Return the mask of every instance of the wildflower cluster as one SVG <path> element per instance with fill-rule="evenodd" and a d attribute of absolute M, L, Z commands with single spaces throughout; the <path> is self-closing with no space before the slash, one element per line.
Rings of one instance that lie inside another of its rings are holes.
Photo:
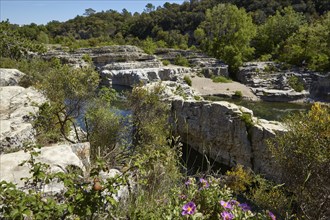
<path fill-rule="evenodd" d="M 197 182 L 195 178 L 189 178 L 185 183 L 184 189 L 180 192 L 179 197 L 181 201 L 181 215 L 186 218 L 199 219 L 212 219 L 214 218 L 226 220 L 239 219 L 268 219 L 275 220 L 276 218 L 274 214 L 268 211 L 264 211 L 260 213 L 254 212 L 252 211 L 250 206 L 246 203 L 241 203 L 235 199 L 232 195 L 232 191 L 224 185 L 221 184 L 219 179 L 211 177 L 209 178 L 199 178 Z"/>

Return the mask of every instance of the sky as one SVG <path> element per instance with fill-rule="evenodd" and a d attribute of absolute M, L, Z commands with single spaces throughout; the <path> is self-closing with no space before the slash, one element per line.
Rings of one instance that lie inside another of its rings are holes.
<path fill-rule="evenodd" d="M 141 13 L 147 4 L 151 3 L 155 6 L 163 6 L 167 2 L 180 4 L 184 2 L 184 0 L 0 0 L 0 20 L 3 21 L 9 19 L 10 23 L 22 25 L 34 23 L 39 24 L 46 24 L 51 21 L 56 20 L 62 22 L 73 18 L 79 15 L 83 15 L 86 9 L 91 8 L 99 12 L 111 9 L 121 12 L 124 7 L 131 13 L 137 12 Z"/>

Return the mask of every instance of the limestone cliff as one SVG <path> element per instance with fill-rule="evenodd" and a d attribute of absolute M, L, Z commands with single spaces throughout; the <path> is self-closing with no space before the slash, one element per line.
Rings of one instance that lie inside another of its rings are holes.
<path fill-rule="evenodd" d="M 172 103 L 172 117 L 175 122 L 177 134 L 181 136 L 182 141 L 188 144 L 195 149 L 202 153 L 219 162 L 229 166 L 233 166 L 237 164 L 242 164 L 251 168 L 258 173 L 262 173 L 271 178 L 277 178 L 278 171 L 273 162 L 268 148 L 266 142 L 267 138 L 273 137 L 276 131 L 283 131 L 285 130 L 281 124 L 277 122 L 269 122 L 265 120 L 259 120 L 253 116 L 253 112 L 243 107 L 240 107 L 234 104 L 222 101 L 223 102 L 192 101 L 174 100 Z"/>

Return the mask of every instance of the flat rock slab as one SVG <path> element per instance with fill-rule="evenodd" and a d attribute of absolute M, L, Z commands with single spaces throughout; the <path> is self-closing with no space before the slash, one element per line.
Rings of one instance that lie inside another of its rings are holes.
<path fill-rule="evenodd" d="M 40 162 L 45 163 L 50 165 L 50 172 L 63 172 L 63 168 L 65 169 L 69 165 L 73 165 L 79 167 L 83 171 L 85 171 L 85 163 L 89 163 L 90 146 L 89 143 L 82 143 L 78 144 L 74 144 L 70 145 L 66 144 L 62 145 L 55 145 L 47 147 L 44 147 L 40 149 L 41 154 L 36 158 L 36 162 Z M 30 177 L 31 175 L 29 172 L 31 167 L 27 163 L 20 167 L 19 164 L 26 160 L 29 160 L 30 156 L 29 152 L 25 152 L 23 150 L 13 153 L 0 155 L 0 181 L 4 181 L 11 182 L 15 184 L 19 187 L 24 187 L 24 182 L 20 179 L 23 178 Z M 52 188 L 48 186 L 49 191 L 57 191 L 63 187 L 52 184 Z"/>
<path fill-rule="evenodd" d="M 244 98 L 254 101 L 258 101 L 259 99 L 251 90 L 249 87 L 237 82 L 225 83 L 216 83 L 212 81 L 212 79 L 195 76 L 195 77 L 191 78 L 192 82 L 192 88 L 193 88 L 202 95 L 204 96 L 211 95 L 219 95 L 230 96 L 234 95 L 235 91 L 241 91 Z"/>
<path fill-rule="evenodd" d="M 37 113 L 38 109 L 37 105 L 45 102 L 46 100 L 44 96 L 39 92 L 32 88 L 25 88 L 18 86 L 6 86 L 4 87 L 0 87 L 0 154 L 6 149 L 15 148 L 19 148 L 23 146 L 25 142 L 33 142 L 35 138 L 34 137 L 35 132 L 32 126 L 31 121 L 32 119 L 31 114 Z"/>

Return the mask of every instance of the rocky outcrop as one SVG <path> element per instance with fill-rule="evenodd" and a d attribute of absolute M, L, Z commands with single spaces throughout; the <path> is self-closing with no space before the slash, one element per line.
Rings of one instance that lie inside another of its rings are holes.
<path fill-rule="evenodd" d="M 311 97 L 312 98 L 315 100 L 319 100 L 327 102 L 330 102 L 330 73 L 329 73 L 325 75 L 318 75 L 318 79 L 315 81 L 311 83 L 310 91 Z"/>
<path fill-rule="evenodd" d="M 188 144 L 202 154 L 208 156 L 216 161 L 229 166 L 233 166 L 240 164 L 250 167 L 255 171 L 264 174 L 268 177 L 277 178 L 278 171 L 274 165 L 268 148 L 266 144 L 266 139 L 274 136 L 276 131 L 285 131 L 280 123 L 276 122 L 269 122 L 265 120 L 259 120 L 253 116 L 253 112 L 247 109 L 228 102 L 209 102 L 203 101 L 199 102 L 193 101 L 174 100 L 172 103 L 172 112 L 176 127 L 177 134 L 181 136 L 183 142 Z"/>
<path fill-rule="evenodd" d="M 180 99 L 181 100 L 203 100 L 203 99 L 200 94 L 193 89 L 187 84 L 178 82 L 170 81 L 164 81 L 160 82 L 155 82 L 147 84 L 143 87 L 152 92 L 153 91 L 158 90 L 160 98 L 167 101 L 176 100 Z M 157 87 L 160 89 L 156 89 Z"/>
<path fill-rule="evenodd" d="M 32 142 L 36 139 L 34 138 L 35 132 L 33 128 L 31 123 L 33 118 L 30 116 L 38 111 L 38 107 L 36 107 L 36 104 L 40 104 L 46 101 L 45 97 L 39 92 L 32 88 L 24 88 L 16 85 L 19 80 L 19 76 L 23 76 L 20 72 L 16 70 L 7 70 L 1 69 L 1 76 L 7 76 L 1 79 L 1 85 L 11 85 L 9 86 L 4 86 L 0 87 L 0 98 L 1 102 L 0 109 L 0 152 L 1 154 L 4 150 L 8 150 L 22 147 L 25 142 Z M 4 79 L 8 79 L 7 81 Z"/>
<path fill-rule="evenodd" d="M 183 67 L 164 67 L 160 68 L 152 68 L 136 69 L 114 70 L 104 70 L 100 72 L 101 80 L 101 85 L 120 85 L 133 87 L 134 85 L 145 84 L 153 82 L 162 81 L 176 81 L 183 78 L 183 75 L 190 73 L 190 69 Z"/>
<path fill-rule="evenodd" d="M 201 72 L 205 77 L 218 76 L 223 76 L 228 77 L 228 65 L 225 64 L 219 60 L 214 58 L 209 57 L 203 53 L 192 50 L 184 50 L 164 48 L 161 48 L 156 50 L 155 54 L 159 59 L 163 60 L 167 60 L 173 63 L 174 63 L 176 57 L 180 56 L 186 58 L 191 66 L 193 67 L 193 71 L 197 72 Z"/>
<path fill-rule="evenodd" d="M 89 157 L 90 147 L 89 143 L 79 143 L 81 144 L 65 145 L 55 145 L 41 148 L 36 150 L 41 152 L 40 156 L 35 157 L 36 161 L 50 165 L 50 172 L 62 172 L 67 171 L 68 167 L 71 166 L 78 167 L 82 173 L 86 171 L 86 167 L 89 163 Z M 20 178 L 26 178 L 31 176 L 29 164 L 25 164 L 22 166 L 18 165 L 22 162 L 30 159 L 30 154 L 22 150 L 17 152 L 0 155 L 0 181 L 5 180 L 3 181 L 11 182 L 15 184 L 19 187 L 24 187 L 24 181 Z M 45 186 L 45 191 L 59 192 L 64 187 L 63 184 L 59 184 L 55 182 Z"/>
<path fill-rule="evenodd" d="M 0 72 L 0 87 L 9 86 L 14 86 L 18 85 L 18 84 L 20 80 L 25 74 L 20 71 L 16 69 L 2 69 L 1 67 Z"/>
<path fill-rule="evenodd" d="M 144 53 L 140 48 L 134 46 L 126 45 L 113 45 L 115 46 L 110 46 L 91 48 L 82 48 L 72 51 L 64 51 L 60 49 L 56 50 L 52 50 L 44 54 L 42 57 L 49 60 L 55 57 L 60 59 L 62 63 L 69 64 L 74 67 L 88 66 L 90 60 L 98 69 L 116 69 L 137 68 L 138 65 L 144 68 L 149 67 L 159 67 L 161 64 L 161 62 L 157 60 L 155 56 Z"/>
<path fill-rule="evenodd" d="M 251 87 L 253 92 L 262 100 L 267 101 L 285 102 L 294 101 L 304 101 L 310 98 L 318 100 L 320 99 L 324 101 L 330 100 L 330 93 L 329 76 L 320 75 L 320 74 L 302 69 L 297 68 L 285 69 L 282 64 L 278 64 L 273 62 L 250 62 L 244 64 L 240 69 L 236 75 L 237 80 L 246 85 Z"/>

